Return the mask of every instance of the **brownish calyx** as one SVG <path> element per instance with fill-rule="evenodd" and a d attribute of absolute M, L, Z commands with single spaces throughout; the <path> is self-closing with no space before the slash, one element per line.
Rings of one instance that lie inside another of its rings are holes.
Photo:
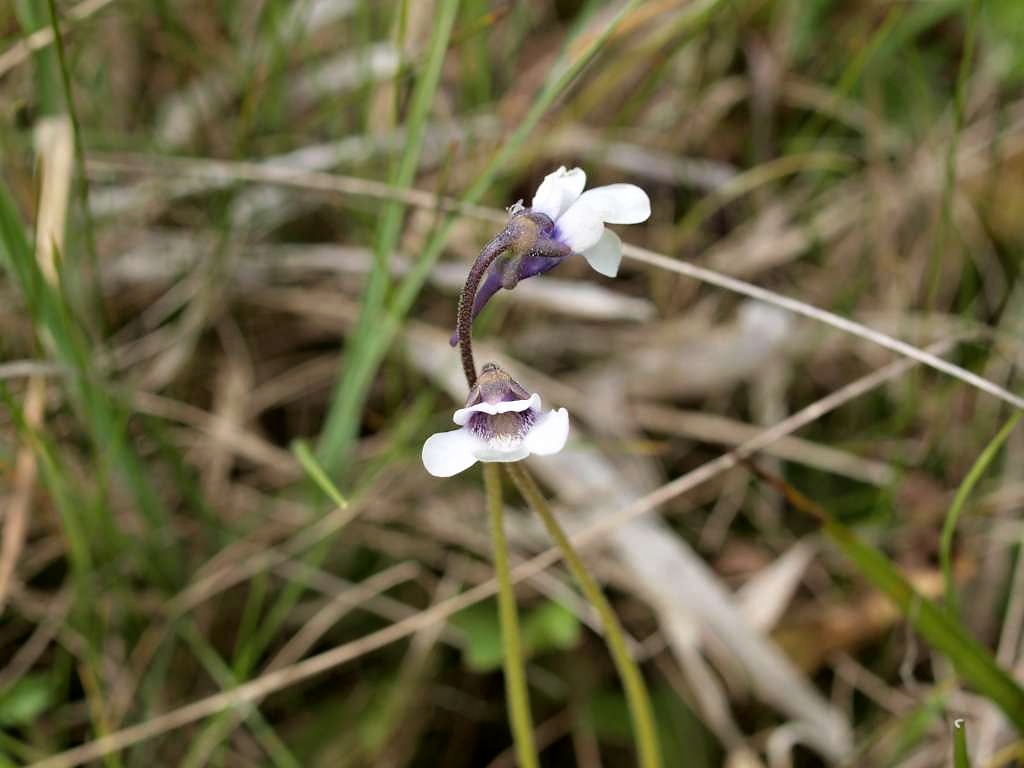
<path fill-rule="evenodd" d="M 503 369 L 497 363 L 487 362 L 482 368 L 478 379 L 471 389 L 466 402 L 466 408 L 482 402 L 492 403 L 529 399 L 530 393 L 516 381 Z"/>

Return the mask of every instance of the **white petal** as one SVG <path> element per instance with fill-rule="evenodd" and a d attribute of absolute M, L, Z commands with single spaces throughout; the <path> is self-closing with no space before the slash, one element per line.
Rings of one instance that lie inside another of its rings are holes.
<path fill-rule="evenodd" d="M 523 441 L 519 441 L 514 446 L 506 447 L 486 446 L 479 448 L 474 451 L 474 456 L 479 460 L 483 462 L 512 462 L 520 460 L 527 457 L 530 452 Z"/>
<path fill-rule="evenodd" d="M 450 477 L 470 467 L 478 460 L 475 453 L 484 443 L 465 428 L 433 434 L 424 443 L 421 454 L 423 464 L 429 473 L 438 477 Z"/>
<path fill-rule="evenodd" d="M 598 243 L 586 250 L 582 254 L 594 270 L 603 275 L 610 277 L 616 277 L 622 258 L 622 246 L 620 238 L 610 229 L 605 229 Z"/>
<path fill-rule="evenodd" d="M 565 445 L 569 431 L 569 420 L 568 413 L 565 407 L 544 413 L 536 422 L 524 438 L 524 443 L 529 452 L 540 455 L 547 455 L 559 452 Z"/>
<path fill-rule="evenodd" d="M 642 222 L 649 218 L 651 211 L 649 198 L 641 188 L 630 184 L 615 184 L 586 190 L 580 197 L 580 202 L 589 205 L 600 217 L 604 222 L 614 224 L 632 224 Z"/>
<path fill-rule="evenodd" d="M 599 241 L 604 229 L 604 225 L 600 216 L 595 210 L 585 203 L 582 198 L 572 205 L 556 222 L 556 238 L 567 245 L 576 253 L 580 253 L 593 246 Z"/>
<path fill-rule="evenodd" d="M 585 186 L 586 176 L 582 169 L 576 168 L 567 171 L 563 166 L 554 172 L 546 176 L 539 186 L 532 200 L 532 209 L 544 213 L 554 221 L 579 198 Z"/>
<path fill-rule="evenodd" d="M 539 410 L 541 406 L 540 396 L 534 392 L 529 399 L 499 402 L 494 404 L 482 402 L 472 406 L 459 409 L 453 414 L 453 422 L 461 426 L 467 423 L 472 413 L 479 412 L 494 415 L 509 412 L 521 412 L 532 408 Z"/>

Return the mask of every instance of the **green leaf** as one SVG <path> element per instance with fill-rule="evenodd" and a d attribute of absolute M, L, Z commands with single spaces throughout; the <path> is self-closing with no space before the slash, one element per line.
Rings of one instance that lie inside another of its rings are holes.
<path fill-rule="evenodd" d="M 29 674 L 19 680 L 0 695 L 0 725 L 7 726 L 23 725 L 32 721 L 50 708 L 54 703 L 54 688 L 47 676 L 40 674 Z"/>
<path fill-rule="evenodd" d="M 522 621 L 521 633 L 525 652 L 531 656 L 550 651 L 572 649 L 579 642 L 581 631 L 580 623 L 576 616 L 561 605 L 552 601 L 547 601 L 527 613 Z"/>
<path fill-rule="evenodd" d="M 607 689 L 593 692 L 590 697 L 588 714 L 593 731 L 600 741 L 622 745 L 629 745 L 632 740 L 632 732 L 627 701 L 621 691 L 617 689 Z"/>
<path fill-rule="evenodd" d="M 482 672 L 492 671 L 501 667 L 502 661 L 502 646 L 497 604 L 493 599 L 470 606 L 451 617 L 451 623 L 464 633 L 466 642 L 463 652 L 463 660 L 471 670 Z"/>
<path fill-rule="evenodd" d="M 487 672 L 499 669 L 502 665 L 503 653 L 500 624 L 496 600 L 490 600 L 470 606 L 453 616 L 451 622 L 465 634 L 466 642 L 463 652 L 465 664 L 474 671 Z M 526 658 L 531 658 L 547 652 L 572 649 L 578 643 L 581 631 L 580 623 L 574 615 L 562 606 L 552 601 L 546 601 L 522 614 L 520 631 L 523 651 Z"/>
<path fill-rule="evenodd" d="M 937 719 L 944 713 L 949 695 L 949 686 L 942 685 L 927 694 L 922 701 L 899 718 L 887 719 L 883 727 L 887 734 L 886 738 L 894 745 L 886 752 L 884 761 L 880 764 L 886 766 L 895 766 L 901 763 L 911 751 L 933 732 L 933 727 Z"/>
<path fill-rule="evenodd" d="M 851 531 L 833 520 L 826 520 L 825 531 L 866 577 L 895 603 L 914 628 L 935 648 L 948 656 L 960 676 L 1002 709 L 1018 729 L 1024 729 L 1024 691 L 994 659 L 991 653 L 967 633 L 961 624 L 946 611 L 918 593 L 897 568 L 883 555 L 865 543 Z"/>

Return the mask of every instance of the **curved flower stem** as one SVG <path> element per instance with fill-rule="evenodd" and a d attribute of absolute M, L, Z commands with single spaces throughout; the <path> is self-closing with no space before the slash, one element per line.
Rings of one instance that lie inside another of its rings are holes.
<path fill-rule="evenodd" d="M 532 477 L 521 462 L 506 464 L 506 469 L 523 497 L 538 515 L 561 550 L 565 560 L 587 599 L 599 613 L 604 629 L 606 642 L 623 684 L 637 742 L 638 765 L 642 768 L 660 768 L 661 760 L 652 707 L 640 670 L 630 655 L 623 631 L 611 606 L 597 583 L 587 570 L 565 534 Z"/>
<path fill-rule="evenodd" d="M 538 768 L 539 763 L 535 742 L 523 656 L 520 641 L 516 603 L 510 576 L 507 544 L 504 530 L 501 479 L 497 464 L 484 463 L 483 467 L 487 503 L 494 547 L 494 560 L 498 589 L 499 614 L 503 646 L 503 662 L 510 722 L 514 739 L 518 765 L 522 768 Z"/>
<path fill-rule="evenodd" d="M 463 369 L 470 390 L 476 384 L 477 375 L 472 349 L 471 337 L 473 304 L 482 279 L 492 263 L 508 246 L 506 233 L 502 232 L 487 244 L 472 266 L 468 274 L 462 292 L 459 294 L 456 325 Z"/>

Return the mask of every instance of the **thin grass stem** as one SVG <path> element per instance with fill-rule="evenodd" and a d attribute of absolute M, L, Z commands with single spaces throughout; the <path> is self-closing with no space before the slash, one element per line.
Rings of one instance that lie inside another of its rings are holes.
<path fill-rule="evenodd" d="M 53 41 L 66 111 L 72 129 L 75 166 L 77 174 L 77 191 L 82 214 L 83 233 L 87 259 L 86 266 L 87 277 L 88 305 L 94 315 L 93 319 L 97 328 L 102 329 L 105 323 L 105 310 L 103 304 L 103 294 L 98 283 L 99 265 L 95 242 L 95 238 L 89 200 L 89 179 L 86 172 L 84 147 L 81 128 L 72 92 L 71 77 L 60 29 L 55 0 L 48 0 L 49 21 L 53 32 Z"/>
<path fill-rule="evenodd" d="M 957 181 L 957 160 L 961 135 L 965 122 L 968 82 L 972 68 L 979 14 L 981 6 L 980 0 L 970 0 L 966 10 L 963 50 L 959 68 L 953 102 L 953 119 L 952 132 L 945 159 L 941 210 L 933 247 L 927 283 L 926 307 L 930 309 L 934 307 L 938 292 L 942 270 L 943 255 L 947 245 L 946 241 L 952 229 L 954 194 Z"/>
<path fill-rule="evenodd" d="M 652 705 L 640 671 L 630 654 L 623 631 L 615 613 L 600 587 L 586 568 L 567 537 L 532 477 L 521 462 L 507 464 L 506 469 L 525 500 L 538 515 L 561 551 L 569 568 L 587 599 L 598 612 L 604 628 L 605 639 L 623 684 L 634 731 L 639 765 L 643 768 L 660 768 L 661 758 Z"/>
<path fill-rule="evenodd" d="M 951 613 L 957 615 L 957 596 L 952 564 L 952 550 L 955 531 L 964 506 L 971 492 L 1010 435 L 1022 416 L 1022 411 L 1016 411 L 986 446 L 974 463 L 958 489 L 944 522 L 940 542 L 940 563 L 943 576 L 946 604 Z"/>
<path fill-rule="evenodd" d="M 510 572 L 507 543 L 504 530 L 501 479 L 498 467 L 492 463 L 484 463 L 483 470 L 489 519 L 494 547 L 494 561 L 498 590 L 499 615 L 503 648 L 503 661 L 508 709 L 518 763 L 521 768 L 537 768 L 539 764 L 534 736 L 534 728 L 530 708 L 524 661 L 520 639 L 517 610 Z"/>
<path fill-rule="evenodd" d="M 492 222 L 504 222 L 508 217 L 499 210 L 476 205 L 473 201 L 480 197 L 454 199 L 421 190 L 399 188 L 365 179 L 249 163 L 220 161 L 208 158 L 197 161 L 178 158 L 149 158 L 120 154 L 116 157 L 90 161 L 90 165 L 96 172 L 121 170 L 137 172 L 141 169 L 161 175 L 187 175 L 194 178 L 218 180 L 225 176 L 263 183 L 380 199 L 401 199 L 409 205 L 452 212 Z M 1024 398 L 964 368 L 892 336 L 837 314 L 746 281 L 657 252 L 623 243 L 624 258 L 679 274 L 786 310 L 832 327 L 910 358 L 1023 410 Z M 396 293 L 395 304 L 401 306 L 398 311 L 384 313 L 376 339 L 381 345 L 381 356 L 400 329 L 402 319 L 414 302 L 421 283 L 404 294 L 407 283 L 403 281 Z M 984 327 L 987 336 L 1016 343 L 1016 337 L 996 332 Z M 426 278 L 417 261 L 416 269 Z M 434 252 L 427 250 L 423 256 L 432 256 Z M 365 374 L 372 380 L 372 369 Z"/>

